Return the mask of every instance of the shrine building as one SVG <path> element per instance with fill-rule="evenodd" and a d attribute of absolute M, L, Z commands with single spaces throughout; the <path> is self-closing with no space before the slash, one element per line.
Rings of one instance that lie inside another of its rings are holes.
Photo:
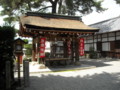
<path fill-rule="evenodd" d="M 93 28 L 84 24 L 79 16 L 69 16 L 61 15 L 49 14 L 33 12 L 27 12 L 25 15 L 20 17 L 20 30 L 19 35 L 23 37 L 31 37 L 32 39 L 32 61 L 40 61 L 41 59 L 41 62 L 47 64 L 45 63 L 52 64 L 58 62 L 60 63 L 65 62 L 65 64 L 73 63 L 79 61 L 79 57 L 84 55 L 84 38 L 82 37 L 86 36 L 93 35 L 100 30 L 97 28 Z M 50 47 L 51 47 L 49 55 L 46 55 L 45 50 L 45 42 L 48 41 L 50 42 Z"/>

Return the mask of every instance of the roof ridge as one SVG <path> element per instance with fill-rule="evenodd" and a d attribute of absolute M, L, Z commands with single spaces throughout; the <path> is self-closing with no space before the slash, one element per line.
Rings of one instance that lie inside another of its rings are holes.
<path fill-rule="evenodd" d="M 78 20 L 82 21 L 81 16 L 71 16 L 63 15 L 53 14 L 47 13 L 33 12 L 27 12 L 26 15 L 29 16 L 37 16 L 49 18 L 60 18 L 65 19 Z"/>
<path fill-rule="evenodd" d="M 120 14 L 119 16 L 108 19 L 95 23 L 88 25 L 90 26 L 95 25 L 101 23 L 108 21 L 115 19 L 120 18 Z"/>

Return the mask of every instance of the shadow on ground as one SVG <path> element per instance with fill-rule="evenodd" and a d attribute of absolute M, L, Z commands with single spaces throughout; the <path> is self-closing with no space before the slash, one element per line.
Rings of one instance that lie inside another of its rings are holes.
<path fill-rule="evenodd" d="M 107 59 L 109 60 L 105 59 L 86 59 L 88 60 L 82 59 L 81 62 L 83 64 L 92 65 L 97 67 L 110 66 L 112 64 L 107 64 L 104 62 L 116 61 L 119 59 Z"/>
<path fill-rule="evenodd" d="M 101 74 L 87 75 L 82 77 L 80 76 L 69 76 L 61 75 L 63 76 L 51 74 L 45 74 L 47 75 L 43 74 L 41 75 L 39 74 L 35 76 L 31 76 L 30 79 L 31 82 L 30 87 L 23 89 L 26 90 L 120 90 L 120 73 L 114 74 L 112 74 L 106 73 L 105 72 Z"/>

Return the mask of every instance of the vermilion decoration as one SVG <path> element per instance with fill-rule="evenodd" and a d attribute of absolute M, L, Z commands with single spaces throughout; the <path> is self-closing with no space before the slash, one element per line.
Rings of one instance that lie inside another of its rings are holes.
<path fill-rule="evenodd" d="M 83 56 L 84 54 L 84 38 L 80 38 L 79 41 L 79 52 L 80 56 Z"/>
<path fill-rule="evenodd" d="M 40 58 L 44 58 L 45 56 L 45 46 L 46 38 L 40 38 Z"/>

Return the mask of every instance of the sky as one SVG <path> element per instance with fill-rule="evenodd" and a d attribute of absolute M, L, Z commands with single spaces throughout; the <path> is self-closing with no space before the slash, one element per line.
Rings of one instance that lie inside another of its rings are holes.
<path fill-rule="evenodd" d="M 112 18 L 120 16 L 120 3 L 119 5 L 117 4 L 116 3 L 114 0 L 104 0 L 104 3 L 103 1 L 102 5 L 104 8 L 108 8 L 109 9 L 101 13 L 99 13 L 95 12 L 95 11 L 90 14 L 83 17 L 82 18 L 83 22 L 88 25 L 96 23 L 102 21 Z"/>
<path fill-rule="evenodd" d="M 112 18 L 119 16 L 120 16 L 120 5 L 116 4 L 114 0 L 104 0 L 104 3 L 103 1 L 102 5 L 104 8 L 108 8 L 109 9 L 101 13 L 99 13 L 95 12 L 95 11 L 90 14 L 87 15 L 82 17 L 82 21 L 86 24 L 88 25 L 96 23 L 102 21 Z M 0 24 L 1 26 L 4 22 L 3 21 L 3 17 L 0 17 Z M 20 28 L 18 26 L 20 25 L 16 24 L 16 28 Z M 1 7 L 0 10 L 2 9 Z"/>

